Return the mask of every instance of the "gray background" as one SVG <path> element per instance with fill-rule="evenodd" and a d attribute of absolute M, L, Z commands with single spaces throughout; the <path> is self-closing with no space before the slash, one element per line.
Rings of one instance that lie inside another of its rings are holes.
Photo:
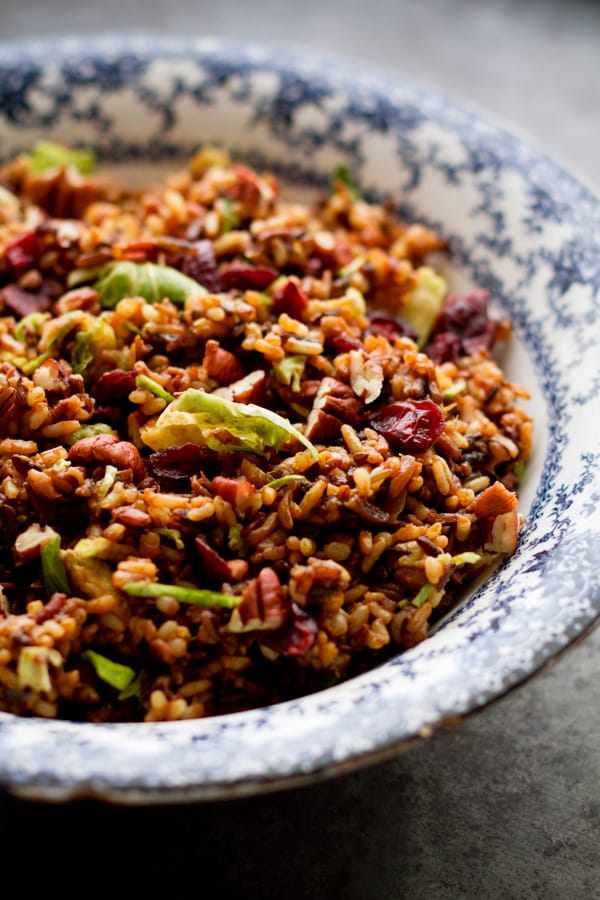
<path fill-rule="evenodd" d="M 3 865 L 33 889 L 36 880 L 70 894 L 109 889 L 134 896 L 189 893 L 214 898 L 313 900 L 459 900 L 507 898 L 518 900 L 590 900 L 600 897 L 600 632 L 596 631 L 547 669 L 493 705 L 383 764 L 326 782 L 270 795 L 221 803 L 126 809 L 83 801 L 55 807 L 0 797 Z M 128 29 L 167 34 L 193 33 L 341 55 L 442 90 L 508 125 L 554 157 L 600 194 L 600 6 L 592 1 L 458 0 L 332 0 L 267 0 L 261 4 L 232 0 L 208 4 L 205 0 L 21 0 L 0 5 L 1 41 L 69 32 L 94 33 Z"/>

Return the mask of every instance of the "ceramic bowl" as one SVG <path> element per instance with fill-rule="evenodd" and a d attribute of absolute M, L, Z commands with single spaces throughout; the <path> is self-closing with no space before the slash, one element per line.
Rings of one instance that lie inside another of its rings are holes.
<path fill-rule="evenodd" d="M 5 159 L 42 137 L 95 147 L 102 163 L 141 181 L 186 160 L 201 143 L 222 143 L 235 156 L 274 170 L 295 193 L 326 186 L 335 165 L 346 163 L 369 196 L 391 199 L 407 217 L 432 225 L 451 240 L 451 288 L 475 285 L 489 289 L 496 309 L 513 320 L 516 335 L 503 362 L 511 378 L 528 386 L 536 425 L 535 451 L 520 493 L 526 520 L 517 553 L 445 618 L 425 642 L 359 677 L 305 698 L 247 712 L 185 722 L 150 724 L 79 724 L 0 715 L 0 787 L 45 801 L 87 796 L 122 803 L 187 802 L 254 794 L 332 776 L 391 756 L 410 743 L 432 734 L 441 723 L 459 719 L 512 689 L 591 627 L 600 611 L 600 367 L 600 202 L 568 173 L 510 133 L 445 97 L 383 74 L 262 49 L 203 40 L 162 40 L 141 35 L 106 36 L 93 40 L 73 38 L 0 47 L 0 157 Z"/>

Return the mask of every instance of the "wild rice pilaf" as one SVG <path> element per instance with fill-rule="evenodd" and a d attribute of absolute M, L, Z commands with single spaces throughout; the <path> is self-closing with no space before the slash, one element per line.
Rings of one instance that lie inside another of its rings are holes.
<path fill-rule="evenodd" d="M 451 293 L 435 262 L 446 253 L 445 240 L 421 224 L 405 223 L 389 207 L 365 201 L 344 170 L 336 171 L 328 194 L 310 206 L 284 200 L 277 180 L 208 147 L 157 187 L 131 191 L 95 174 L 90 154 L 42 143 L 0 170 L 0 709 L 18 714 L 95 721 L 174 720 L 220 714 L 295 697 L 353 676 L 425 638 L 432 623 L 453 604 L 465 584 L 514 551 L 522 522 L 515 490 L 531 449 L 532 421 L 520 404 L 528 393 L 508 380 L 491 354 L 497 342 L 510 340 L 510 322 L 491 320 L 485 290 Z"/>

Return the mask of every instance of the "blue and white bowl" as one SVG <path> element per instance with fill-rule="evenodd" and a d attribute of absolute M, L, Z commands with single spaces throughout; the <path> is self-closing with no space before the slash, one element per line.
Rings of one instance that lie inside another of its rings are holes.
<path fill-rule="evenodd" d="M 253 47 L 231 46 L 208 40 L 170 40 L 124 35 L 0 46 L 0 158 L 6 159 L 42 137 L 96 148 L 103 163 L 141 182 L 181 163 L 202 143 L 222 143 L 236 156 L 274 170 L 295 193 L 325 186 L 335 165 L 346 162 L 368 195 L 391 198 L 408 217 L 430 224 L 451 239 L 451 287 L 475 285 L 489 289 L 498 311 L 514 320 L 515 338 L 503 363 L 512 379 L 530 388 L 537 446 L 522 488 L 522 508 L 528 518 L 517 553 L 443 621 L 425 642 L 358 678 L 310 696 L 268 708 L 200 720 L 151 724 L 82 724 L 0 716 L 0 787 L 37 799 L 58 800 L 87 796 L 125 803 L 196 801 L 252 794 L 328 777 L 393 755 L 410 742 L 431 735 L 442 722 L 462 718 L 524 680 L 590 628 L 600 612 L 600 201 L 556 164 L 515 137 L 445 97 L 382 75 Z"/>

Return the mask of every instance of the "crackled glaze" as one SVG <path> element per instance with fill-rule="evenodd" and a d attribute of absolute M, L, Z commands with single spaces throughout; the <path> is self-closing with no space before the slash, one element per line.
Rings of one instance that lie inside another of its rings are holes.
<path fill-rule="evenodd" d="M 515 337 L 503 360 L 512 378 L 530 387 L 536 424 L 536 451 L 523 485 L 522 502 L 527 518 L 517 553 L 453 611 L 424 643 L 359 678 L 299 700 L 249 712 L 188 722 L 135 725 L 94 725 L 0 717 L 0 785 L 44 800 L 90 795 L 121 802 L 193 801 L 277 789 L 345 771 L 390 755 L 450 717 L 460 717 L 501 695 L 538 669 L 593 624 L 600 611 L 600 521 L 597 511 L 600 494 L 600 365 L 600 202 L 571 176 L 517 138 L 447 98 L 373 72 L 358 73 L 339 63 L 281 56 L 259 47 L 228 46 L 212 41 L 160 40 L 139 35 L 116 35 L 88 41 L 77 38 L 0 47 L 0 158 L 25 150 L 40 136 L 95 146 L 104 164 L 124 167 L 133 178 L 184 159 L 202 142 L 218 142 L 255 165 L 268 166 L 296 190 L 325 186 L 334 165 L 347 162 L 367 195 L 391 198 L 405 215 L 431 224 L 451 239 L 451 285 L 476 284 L 490 290 L 496 308 L 515 322 Z"/>

